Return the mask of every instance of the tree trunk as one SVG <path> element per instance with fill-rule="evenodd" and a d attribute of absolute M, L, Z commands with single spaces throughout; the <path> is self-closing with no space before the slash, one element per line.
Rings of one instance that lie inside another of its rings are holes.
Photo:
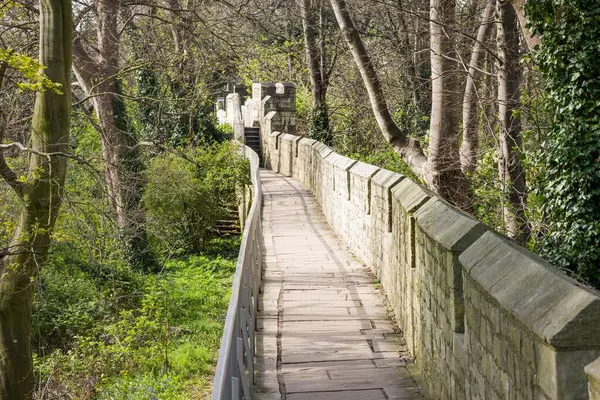
<path fill-rule="evenodd" d="M 394 31 L 394 38 L 397 44 L 396 47 L 400 54 L 404 57 L 406 64 L 406 82 L 410 90 L 413 104 L 421 113 L 426 114 L 429 110 L 429 104 L 423 104 L 421 92 L 429 89 L 420 83 L 417 68 L 417 55 L 421 49 L 418 48 L 419 41 L 418 38 L 418 31 L 414 27 L 407 23 L 402 0 L 397 0 L 398 14 L 397 18 L 388 14 L 390 19 L 398 19 L 399 27 L 393 21 L 391 24 Z M 414 37 L 414 41 L 411 43 L 410 37 L 411 33 Z M 411 32 L 411 28 L 415 29 Z"/>
<path fill-rule="evenodd" d="M 48 66 L 45 72 L 49 79 L 62 85 L 60 94 L 50 90 L 36 93 L 31 136 L 31 147 L 35 152 L 30 154 L 28 179 L 16 190 L 22 201 L 19 223 L 9 249 L 9 254 L 0 259 L 0 351 L 1 355 L 0 370 L 0 400 L 19 400 L 32 398 L 34 386 L 30 343 L 32 303 L 36 279 L 49 251 L 51 236 L 61 203 L 68 159 L 55 153 L 67 153 L 69 148 L 70 113 L 71 107 L 70 87 L 72 28 L 72 8 L 70 0 L 42 0 L 40 4 L 40 64 Z"/>
<path fill-rule="evenodd" d="M 105 177 L 110 204 L 120 231 L 124 257 L 131 266 L 141 269 L 148 269 L 154 267 L 154 262 L 149 245 L 145 225 L 145 213 L 142 202 L 142 193 L 145 183 L 142 172 L 143 166 L 139 158 L 139 152 L 136 147 L 137 141 L 130 128 L 124 102 L 121 98 L 121 89 L 118 77 L 120 41 L 117 20 L 119 5 L 119 0 L 104 0 L 95 2 L 98 20 L 97 35 L 98 59 L 92 59 L 86 52 L 78 38 L 74 41 L 75 73 L 80 84 L 91 97 L 99 121 Z"/>
<path fill-rule="evenodd" d="M 317 44 L 315 9 L 314 0 L 301 0 L 300 3 L 301 14 L 305 44 L 306 59 L 310 77 L 312 93 L 312 104 L 314 110 L 319 109 L 325 101 L 325 92 L 324 81 L 322 73 L 323 69 L 321 64 L 321 60 L 319 48 Z"/>
<path fill-rule="evenodd" d="M 525 173 L 520 159 L 521 139 L 521 122 L 517 112 L 520 106 L 520 94 L 521 71 L 519 63 L 520 56 L 518 19 L 514 8 L 509 1 L 499 0 L 497 10 L 499 22 L 497 26 L 497 36 L 499 57 L 501 61 L 498 67 L 498 107 L 500 132 L 499 133 L 499 176 L 505 192 L 508 192 L 508 203 L 504 208 L 504 219 L 507 235 L 521 242 L 525 242 L 529 239 L 530 230 L 525 213 L 527 206 L 527 189 Z"/>
<path fill-rule="evenodd" d="M 430 113 L 431 97 L 431 58 L 428 50 L 430 45 L 429 40 L 429 24 L 427 20 L 429 8 L 429 0 L 416 0 L 417 12 L 425 18 L 416 17 L 414 22 L 415 40 L 415 45 L 413 51 L 413 60 L 418 78 L 418 84 L 420 88 L 420 109 L 424 116 Z"/>
<path fill-rule="evenodd" d="M 93 101 L 97 113 L 99 117 L 99 125 L 102 129 L 101 136 L 103 148 L 103 157 L 105 176 L 110 201 L 120 233 L 125 259 L 131 266 L 142 269 L 151 268 L 153 260 L 148 241 L 145 226 L 145 212 L 142 201 L 142 195 L 145 182 L 143 175 L 143 166 L 139 158 L 139 151 L 136 147 L 137 140 L 130 131 L 124 104 L 119 95 L 121 91 L 118 81 L 107 82 L 98 86 L 99 91 L 104 94 L 95 97 Z"/>
<path fill-rule="evenodd" d="M 495 8 L 496 0 L 488 0 L 482 16 L 480 25 L 475 43 L 473 45 L 463 100 L 462 129 L 462 141 L 460 152 L 461 165 L 464 172 L 473 172 L 476 166 L 478 144 L 479 142 L 478 127 L 476 115 L 477 95 L 477 90 L 476 83 L 481 75 L 479 66 L 482 54 L 482 45 L 487 39 L 493 19 Z"/>
<path fill-rule="evenodd" d="M 424 176 L 428 181 L 426 168 L 427 160 L 417 140 L 406 136 L 396 125 L 388 109 L 384 93 L 377 74 L 364 45 L 354 25 L 344 0 L 331 0 L 332 7 L 343 35 L 352 53 L 368 93 L 374 115 L 385 139 L 405 161 L 416 174 Z"/>
<path fill-rule="evenodd" d="M 327 32 L 326 33 L 327 25 L 326 16 L 323 1 L 325 0 L 318 0 L 319 31 L 320 57 L 321 79 L 321 83 L 322 87 L 321 91 L 321 95 L 323 99 L 323 103 L 325 103 L 327 92 L 330 81 L 330 75 L 327 56 L 327 44 L 326 40 Z"/>
<path fill-rule="evenodd" d="M 455 21 L 455 0 L 430 0 L 430 30 L 432 85 L 432 105 L 430 123 L 430 140 L 428 150 L 428 159 L 431 175 L 430 184 L 437 193 L 463 210 L 470 210 L 471 206 L 468 189 L 468 181 L 461 169 L 457 140 L 458 136 L 458 77 L 457 64 L 451 59 L 457 59 L 452 29 Z"/>
<path fill-rule="evenodd" d="M 404 134 L 395 123 L 389 111 L 380 81 L 368 54 L 350 16 L 344 0 L 330 0 L 338 22 L 345 39 L 350 48 L 368 93 L 375 117 L 385 138 L 415 173 L 423 177 L 429 187 L 442 197 L 463 210 L 470 211 L 471 207 L 468 189 L 468 181 L 461 169 L 457 140 L 458 119 L 457 114 L 457 71 L 451 68 L 455 66 L 449 57 L 456 59 L 451 29 L 444 30 L 444 26 L 453 26 L 455 2 L 451 0 L 431 0 L 431 62 L 432 84 L 432 106 L 428 154 L 426 158 L 417 140 Z"/>
<path fill-rule="evenodd" d="M 163 3 L 167 9 L 167 13 L 171 19 L 170 27 L 175 47 L 175 54 L 179 54 L 186 50 L 184 49 L 181 26 L 178 23 L 176 14 L 174 10 L 179 10 L 180 6 L 178 0 L 168 0 Z"/>
<path fill-rule="evenodd" d="M 541 39 L 539 33 L 533 34 L 527 27 L 527 21 L 524 14 L 523 8 L 527 0 L 512 0 L 512 4 L 517 14 L 517 15 L 523 36 L 528 47 L 531 50 L 537 45 L 541 43 Z"/>
<path fill-rule="evenodd" d="M 324 35 L 324 24 L 322 4 L 322 0 L 300 0 L 300 5 L 305 46 L 306 60 L 310 77 L 312 93 L 312 113 L 309 123 L 309 137 L 323 142 L 329 145 L 332 143 L 333 139 L 330 127 L 329 114 L 326 99 L 327 88 L 329 83 L 329 74 L 326 59 L 326 45 Z M 317 29 L 319 34 L 319 44 L 317 41 Z"/>

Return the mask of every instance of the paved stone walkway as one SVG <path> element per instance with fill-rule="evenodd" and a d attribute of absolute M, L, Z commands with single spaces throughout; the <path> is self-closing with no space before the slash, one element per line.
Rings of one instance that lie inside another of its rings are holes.
<path fill-rule="evenodd" d="M 264 193 L 263 226 L 265 249 L 264 291 L 258 324 L 257 345 L 257 388 L 254 396 L 259 400 L 356 400 L 421 399 L 422 395 L 408 372 L 403 335 L 388 318 L 384 296 L 362 264 L 353 258 L 328 225 L 315 199 L 294 180 L 263 169 L 261 176 Z"/>

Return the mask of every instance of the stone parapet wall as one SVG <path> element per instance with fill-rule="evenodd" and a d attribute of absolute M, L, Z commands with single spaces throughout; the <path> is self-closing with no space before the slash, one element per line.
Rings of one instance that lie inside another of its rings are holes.
<path fill-rule="evenodd" d="M 456 209 L 430 191 L 402 175 L 339 155 L 322 143 L 273 130 L 270 125 L 278 110 L 270 110 L 261 121 L 261 143 L 266 167 L 296 179 L 314 194 L 331 226 L 347 245 L 376 275 L 385 289 L 398 324 L 404 332 L 407 345 L 414 356 L 426 390 L 432 399 L 482 399 L 489 400 L 536 399 L 545 400 L 598 399 L 600 360 L 583 369 L 600 355 L 600 296 L 575 282 L 526 249 L 495 233 L 478 221 Z"/>
<path fill-rule="evenodd" d="M 259 105 L 259 120 L 264 116 L 268 115 L 272 111 L 277 111 L 276 114 L 271 115 L 271 127 L 273 131 L 278 131 L 292 134 L 296 133 L 296 105 L 295 100 L 296 88 L 294 84 L 290 83 L 254 83 L 252 89 L 252 99 L 254 103 Z"/>
<path fill-rule="evenodd" d="M 234 134 L 234 138 L 239 141 L 243 141 L 244 131 L 244 123 L 242 115 L 241 106 L 241 99 L 239 93 L 232 93 L 226 96 L 225 103 L 225 108 L 226 114 L 225 119 L 227 123 L 231 125 Z"/>
<path fill-rule="evenodd" d="M 600 400 L 600 357 L 596 361 L 587 366 L 585 371 L 588 376 L 589 382 L 589 400 Z"/>

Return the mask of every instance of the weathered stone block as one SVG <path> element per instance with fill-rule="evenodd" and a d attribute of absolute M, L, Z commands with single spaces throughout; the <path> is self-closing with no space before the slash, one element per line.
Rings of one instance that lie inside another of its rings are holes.
<path fill-rule="evenodd" d="M 585 367 L 585 373 L 587 374 L 589 383 L 588 382 L 589 398 L 591 400 L 600 400 L 600 357 L 593 362 Z"/>
<path fill-rule="evenodd" d="M 301 137 L 285 133 L 278 136 L 278 150 L 279 158 L 278 172 L 287 176 L 293 176 L 293 163 L 295 156 L 295 149 L 296 143 Z"/>
<path fill-rule="evenodd" d="M 585 399 L 588 395 L 588 383 L 585 373 L 585 367 L 591 362 L 597 359 L 600 354 L 599 350 L 588 350 L 560 351 L 546 344 L 538 344 L 535 349 L 536 353 L 537 379 L 537 385 L 548 398 L 552 400 L 568 400 Z"/>
<path fill-rule="evenodd" d="M 480 237 L 487 229 L 483 224 L 475 220 L 436 197 L 431 199 L 415 212 L 418 226 L 430 237 L 445 249 L 457 252 L 462 252 Z"/>
<path fill-rule="evenodd" d="M 489 232 L 480 238 L 471 248 L 461 255 L 460 260 L 471 276 L 489 292 L 499 303 L 544 340 L 557 347 L 577 347 L 583 342 L 600 348 L 600 297 L 559 273 L 538 257 L 523 248 Z"/>

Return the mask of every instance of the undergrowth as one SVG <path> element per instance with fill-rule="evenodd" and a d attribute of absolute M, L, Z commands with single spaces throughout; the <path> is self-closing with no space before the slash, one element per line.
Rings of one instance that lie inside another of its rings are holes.
<path fill-rule="evenodd" d="M 115 399 L 156 400 L 199 399 L 208 398 L 227 308 L 239 245 L 239 239 L 215 239 L 207 244 L 200 254 L 167 261 L 159 274 L 143 275 L 124 267 L 89 265 L 63 256 L 53 256 L 42 274 L 35 302 L 33 347 L 38 349 L 35 358 L 38 387 L 36 391 L 36 399 L 68 398 L 110 400 Z"/>

